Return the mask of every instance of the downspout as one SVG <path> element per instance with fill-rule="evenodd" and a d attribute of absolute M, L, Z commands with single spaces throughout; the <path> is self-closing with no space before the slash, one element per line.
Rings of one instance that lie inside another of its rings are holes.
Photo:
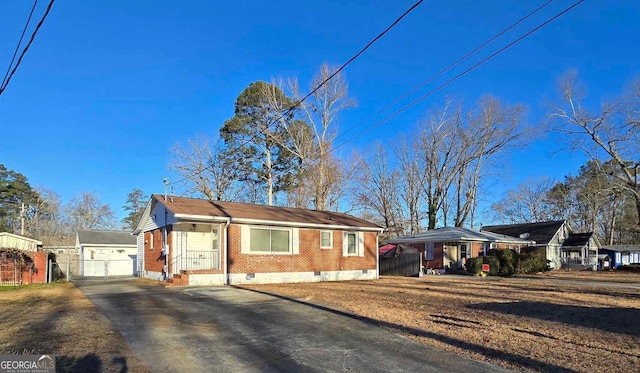
<path fill-rule="evenodd" d="M 166 207 L 164 209 L 164 220 L 162 230 L 163 228 L 163 240 L 162 251 L 164 254 L 164 278 L 165 282 L 167 280 L 169 275 L 168 258 L 168 254 L 167 231 L 167 217 L 168 213 Z M 166 198 L 165 196 L 165 200 L 166 202 Z"/>
<path fill-rule="evenodd" d="M 229 239 L 228 236 L 228 228 L 230 224 L 231 220 L 230 216 L 225 223 L 224 234 L 224 238 L 223 242 L 224 246 L 224 250 L 223 273 L 223 285 L 227 285 L 229 284 L 228 277 L 228 251 L 229 253 L 228 246 Z"/>
<path fill-rule="evenodd" d="M 379 279 L 379 260 L 380 256 L 379 249 L 379 235 L 385 231 L 387 229 L 382 229 L 376 233 L 376 279 Z"/>
<path fill-rule="evenodd" d="M 380 232 L 376 232 L 376 274 L 376 279 L 379 279 L 379 238 Z"/>

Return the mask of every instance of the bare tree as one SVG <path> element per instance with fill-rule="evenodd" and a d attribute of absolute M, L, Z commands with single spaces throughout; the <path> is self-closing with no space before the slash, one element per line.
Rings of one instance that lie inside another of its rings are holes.
<path fill-rule="evenodd" d="M 199 137 L 188 140 L 187 147 L 180 144 L 175 145 L 171 150 L 174 159 L 168 168 L 179 173 L 182 179 L 182 183 L 187 187 L 187 193 L 201 194 L 210 200 L 225 201 L 234 201 L 238 199 L 239 190 L 235 173 L 229 162 L 223 155 L 223 143 L 218 139 L 212 146 L 206 137 Z"/>
<path fill-rule="evenodd" d="M 33 233 L 35 237 L 50 236 L 60 236 L 68 233 L 65 228 L 61 199 L 58 193 L 50 189 L 43 187 L 35 187 L 37 195 L 35 200 L 30 206 L 28 226 L 29 226 L 29 231 Z"/>
<path fill-rule="evenodd" d="M 423 191 L 422 187 L 425 177 L 423 164 L 418 154 L 420 150 L 420 142 L 413 139 L 408 141 L 405 137 L 401 137 L 394 147 L 394 152 L 397 159 L 400 173 L 398 180 L 399 193 L 402 204 L 406 210 L 404 218 L 408 221 L 409 227 L 405 227 L 405 232 L 413 234 L 421 231 L 422 227 L 422 221 L 424 217 L 421 206 Z"/>
<path fill-rule="evenodd" d="M 388 155 L 386 150 L 383 145 L 377 144 L 367 160 L 360 157 L 356 157 L 356 165 L 357 175 L 355 175 L 356 184 L 353 193 L 356 203 L 366 211 L 374 211 L 377 215 L 380 223 L 387 231 L 391 237 L 398 236 L 404 234 L 404 227 L 398 194 L 398 189 L 397 181 L 399 177 L 399 173 L 389 168 L 387 161 Z"/>
<path fill-rule="evenodd" d="M 419 156 L 425 173 L 421 180 L 423 188 L 422 195 L 426 202 L 426 209 L 428 221 L 428 229 L 434 229 L 440 215 L 444 224 L 448 224 L 451 215 L 454 226 L 462 226 L 470 222 L 473 227 L 478 191 L 483 177 L 488 173 L 493 161 L 507 150 L 520 144 L 523 139 L 520 123 L 521 107 L 504 105 L 494 98 L 489 97 L 481 100 L 471 109 L 465 109 L 462 104 L 453 105 L 451 101 L 447 102 L 442 110 L 433 110 L 429 118 L 420 124 L 420 151 Z"/>
<path fill-rule="evenodd" d="M 477 108 L 464 116 L 465 122 L 459 121 L 455 123 L 463 125 L 457 128 L 457 138 L 461 143 L 460 152 L 457 158 L 458 169 L 455 184 L 455 209 L 454 226 L 461 226 L 470 220 L 470 226 L 474 226 L 475 210 L 481 178 L 486 175 L 487 170 L 495 158 L 510 149 L 521 145 L 526 137 L 520 127 L 522 108 L 518 106 L 506 106 L 493 97 L 487 97 L 480 100 L 476 106 Z"/>
<path fill-rule="evenodd" d="M 114 229 L 117 225 L 117 221 L 114 212 L 108 204 L 103 204 L 94 192 L 83 192 L 78 195 L 74 196 L 66 207 L 68 223 L 69 227 L 74 231 L 84 229 Z"/>
<path fill-rule="evenodd" d="M 459 167 L 458 162 L 461 143 L 456 138 L 458 128 L 463 115 L 461 107 L 456 108 L 453 114 L 449 114 L 450 102 L 447 103 L 442 111 L 434 110 L 428 119 L 421 123 L 419 136 L 420 146 L 419 156 L 424 167 L 423 190 L 423 196 L 426 202 L 426 210 L 428 222 L 427 229 L 434 229 L 438 220 L 438 214 L 443 211 L 446 215 L 445 205 L 449 190 L 456 177 L 456 173 Z M 448 220 L 445 215 L 444 221 Z"/>
<path fill-rule="evenodd" d="M 492 208 L 495 213 L 498 220 L 515 224 L 544 221 L 552 218 L 551 213 L 550 202 L 548 196 L 555 184 L 552 178 L 545 177 L 534 179 L 529 179 L 524 182 L 519 184 L 515 189 L 506 191 L 504 197 L 499 201 L 492 204 Z"/>
<path fill-rule="evenodd" d="M 288 125 L 283 127 L 294 141 L 289 150 L 299 158 L 304 168 L 311 170 L 314 177 L 304 179 L 312 184 L 311 189 L 313 193 L 313 203 L 318 210 L 326 210 L 330 200 L 334 199 L 330 194 L 335 191 L 334 184 L 339 182 L 340 178 L 337 172 L 341 169 L 338 159 L 332 157 L 330 152 L 337 132 L 338 116 L 341 111 L 355 106 L 357 102 L 348 96 L 348 84 L 340 72 L 323 85 L 321 84 L 337 71 L 326 63 L 321 66 L 320 71 L 314 78 L 311 84 L 311 90 L 318 88 L 309 98 L 300 104 L 304 119 L 311 131 L 309 133 L 295 129 L 292 131 Z M 293 96 L 298 101 L 302 98 L 299 92 L 297 81 L 293 80 L 290 84 Z"/>
<path fill-rule="evenodd" d="M 573 148 L 581 150 L 593 160 L 610 160 L 616 165 L 618 172 L 609 173 L 618 180 L 619 186 L 629 193 L 635 200 L 637 219 L 637 227 L 640 228 L 640 184 L 638 176 L 640 165 L 640 113 L 638 109 L 640 105 L 640 81 L 636 81 L 620 96 L 602 103 L 598 111 L 590 111 L 582 105 L 583 95 L 576 82 L 576 73 L 571 73 L 561 79 L 560 86 L 562 97 L 562 102 L 552 106 L 551 117 L 558 126 L 558 129 L 567 135 L 567 139 Z"/>

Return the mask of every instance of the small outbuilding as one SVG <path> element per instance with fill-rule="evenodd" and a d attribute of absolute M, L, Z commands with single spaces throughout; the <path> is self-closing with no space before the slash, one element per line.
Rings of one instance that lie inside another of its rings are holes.
<path fill-rule="evenodd" d="M 137 253 L 136 238 L 128 231 L 92 230 L 78 230 L 76 240 L 76 247 L 79 253 L 79 275 L 83 277 L 102 277 L 106 278 L 110 276 L 133 276 L 137 275 Z"/>

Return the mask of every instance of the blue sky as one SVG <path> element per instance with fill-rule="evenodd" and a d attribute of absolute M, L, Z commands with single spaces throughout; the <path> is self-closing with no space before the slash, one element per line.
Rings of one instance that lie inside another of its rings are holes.
<path fill-rule="evenodd" d="M 93 191 L 123 218 L 122 204 L 133 187 L 149 193 L 163 193 L 162 177 L 179 178 L 168 171 L 171 146 L 200 134 L 214 137 L 223 121 L 233 116 L 234 99 L 251 81 L 297 77 L 304 88 L 323 62 L 340 66 L 415 2 L 411 1 L 199 1 L 95 1 L 58 0 L 6 92 L 0 98 L 0 125 L 4 140 L 0 150 L 0 163 L 27 176 L 33 186 L 45 186 L 59 192 L 65 201 L 81 191 Z M 410 131 L 429 108 L 440 105 L 446 96 L 471 102 L 488 93 L 508 103 L 519 103 L 528 106 L 527 125 L 539 125 L 546 112 L 544 104 L 554 98 L 557 79 L 565 72 L 574 68 L 585 82 L 593 104 L 597 105 L 601 97 L 614 94 L 640 72 L 640 1 L 587 1 L 536 33 L 409 110 L 338 150 L 341 155 L 365 151 L 375 140 L 386 141 L 402 131 Z M 341 132 L 352 127 L 546 1 L 457 1 L 425 2 L 345 70 L 351 94 L 360 104 L 339 117 Z M 561 179 L 586 161 L 583 155 L 562 150 L 562 145 L 553 133 L 512 154 L 496 190 L 511 188 L 528 177 L 550 176 Z M 8 0 L 0 3 L 0 70 L 3 75 L 32 4 L 25 0 Z M 573 1 L 555 0 L 540 13 L 482 52 L 422 90 L 414 98 L 430 90 L 573 3 Z M 48 1 L 40 1 L 34 19 L 39 19 Z M 500 198 L 488 194 L 485 199 Z"/>

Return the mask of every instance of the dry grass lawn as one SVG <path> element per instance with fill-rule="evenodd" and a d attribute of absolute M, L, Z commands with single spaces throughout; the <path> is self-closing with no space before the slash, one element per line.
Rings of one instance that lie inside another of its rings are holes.
<path fill-rule="evenodd" d="M 625 273 L 562 272 L 555 271 L 550 274 L 514 279 L 452 276 L 429 276 L 420 278 L 385 277 L 376 281 L 329 282 L 305 284 L 257 285 L 248 288 L 294 298 L 300 301 L 337 305 L 363 318 L 377 322 L 383 327 L 402 333 L 424 344 L 519 371 L 534 372 L 640 372 L 640 275 Z"/>
<path fill-rule="evenodd" d="M 111 324 L 79 290 L 69 283 L 53 283 L 55 284 L 25 286 L 16 290 L 4 288 L 0 293 L 0 354 L 56 354 L 56 372 L 146 372 L 150 371 L 133 356 L 122 336 L 112 328 Z"/>

